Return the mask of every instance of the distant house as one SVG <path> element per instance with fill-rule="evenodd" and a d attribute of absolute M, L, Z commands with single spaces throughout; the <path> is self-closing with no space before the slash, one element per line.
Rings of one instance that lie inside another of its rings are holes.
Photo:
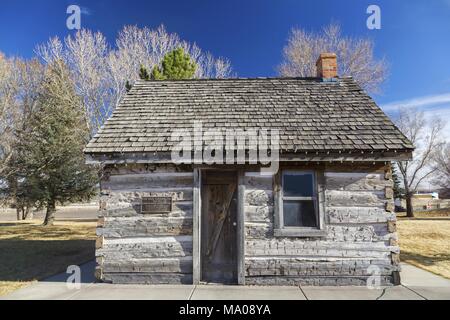
<path fill-rule="evenodd" d="M 381 284 L 399 284 L 399 258 L 390 161 L 411 159 L 413 146 L 367 94 L 350 78 L 338 78 L 335 54 L 322 54 L 318 61 L 318 75 L 314 78 L 278 78 L 159 81 L 139 81 L 123 99 L 112 116 L 84 150 L 89 163 L 103 165 L 97 247 L 97 277 L 105 282 L 122 283 L 215 283 L 265 285 L 365 285 L 369 277 L 380 275 Z M 219 132 L 237 133 L 232 139 L 220 137 Z"/>

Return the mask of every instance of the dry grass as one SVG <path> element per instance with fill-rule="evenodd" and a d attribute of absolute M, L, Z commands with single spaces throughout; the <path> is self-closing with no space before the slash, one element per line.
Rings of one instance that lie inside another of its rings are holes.
<path fill-rule="evenodd" d="M 410 219 L 398 219 L 398 228 L 401 252 L 401 260 L 421 268 L 450 279 L 450 219 L 441 217 L 433 219 L 428 213 L 426 218 Z"/>
<path fill-rule="evenodd" d="M 44 228 L 39 220 L 34 222 L 0 222 L 0 296 L 9 293 L 34 281 L 48 277 L 66 270 L 67 266 L 86 262 L 93 259 L 95 254 L 95 231 L 96 223 L 86 222 L 56 222 L 54 226 Z"/>
<path fill-rule="evenodd" d="M 443 218 L 450 217 L 450 208 L 446 208 L 444 209 L 434 210 L 430 211 L 426 211 L 414 212 L 415 218 L 419 219 L 422 218 Z M 403 212 L 397 214 L 397 217 L 402 218 L 406 218 L 406 214 L 407 213 Z"/>

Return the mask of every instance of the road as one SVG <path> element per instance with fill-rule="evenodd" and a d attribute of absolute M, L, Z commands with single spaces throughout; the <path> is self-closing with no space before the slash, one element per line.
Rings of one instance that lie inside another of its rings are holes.
<path fill-rule="evenodd" d="M 63 207 L 57 207 L 56 220 L 96 220 L 98 213 L 98 205 L 94 204 L 89 204 L 83 205 L 76 204 Z M 0 208 L 0 221 L 17 221 L 15 209 L 8 209 Z M 34 218 L 43 220 L 45 215 L 45 211 L 43 210 L 34 213 Z"/>

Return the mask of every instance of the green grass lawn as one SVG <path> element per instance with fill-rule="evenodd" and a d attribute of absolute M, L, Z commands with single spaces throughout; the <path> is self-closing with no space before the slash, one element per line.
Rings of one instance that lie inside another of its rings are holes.
<path fill-rule="evenodd" d="M 0 222 L 0 296 L 5 295 L 34 281 L 48 277 L 61 272 L 65 272 L 68 265 L 78 265 L 93 259 L 95 255 L 95 234 L 96 222 L 56 222 L 54 226 L 44 228 L 41 221 L 33 221 L 31 222 Z"/>

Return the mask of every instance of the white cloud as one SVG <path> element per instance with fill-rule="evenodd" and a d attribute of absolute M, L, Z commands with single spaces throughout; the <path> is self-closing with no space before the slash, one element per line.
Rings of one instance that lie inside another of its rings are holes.
<path fill-rule="evenodd" d="M 447 124 L 443 131 L 443 135 L 447 141 L 450 141 L 450 93 L 444 93 L 446 94 L 432 95 L 428 96 L 416 97 L 407 100 L 397 101 L 393 102 L 382 105 L 381 107 L 385 112 L 389 114 L 394 115 L 399 108 L 415 108 L 418 110 L 423 112 L 427 120 L 432 121 L 433 118 L 438 117 L 442 119 L 447 122 Z"/>
<path fill-rule="evenodd" d="M 434 108 L 448 103 L 447 107 L 439 108 L 440 109 L 450 109 L 450 93 L 444 94 L 418 97 L 406 100 L 398 101 L 389 103 L 381 106 L 383 110 L 387 112 L 394 111 L 401 107 L 410 108 L 416 108 L 420 109 L 427 108 Z"/>
<path fill-rule="evenodd" d="M 395 116 L 399 108 L 414 108 L 423 113 L 427 122 L 432 122 L 437 117 L 447 122 L 446 126 L 443 130 L 441 136 L 442 140 L 450 141 L 450 92 L 445 94 L 433 95 L 428 96 L 416 97 L 407 100 L 397 101 L 381 105 L 382 109 L 391 116 Z M 433 189 L 432 179 L 426 179 L 421 183 L 420 187 L 425 189 L 429 188 Z"/>
<path fill-rule="evenodd" d="M 446 126 L 442 132 L 442 136 L 445 140 L 450 141 L 450 92 L 445 94 L 434 95 L 419 97 L 415 97 L 407 100 L 397 101 L 381 105 L 381 108 L 387 113 L 394 117 L 399 108 L 415 108 L 419 111 L 423 111 L 426 121 L 433 121 L 437 116 L 446 122 Z"/>

